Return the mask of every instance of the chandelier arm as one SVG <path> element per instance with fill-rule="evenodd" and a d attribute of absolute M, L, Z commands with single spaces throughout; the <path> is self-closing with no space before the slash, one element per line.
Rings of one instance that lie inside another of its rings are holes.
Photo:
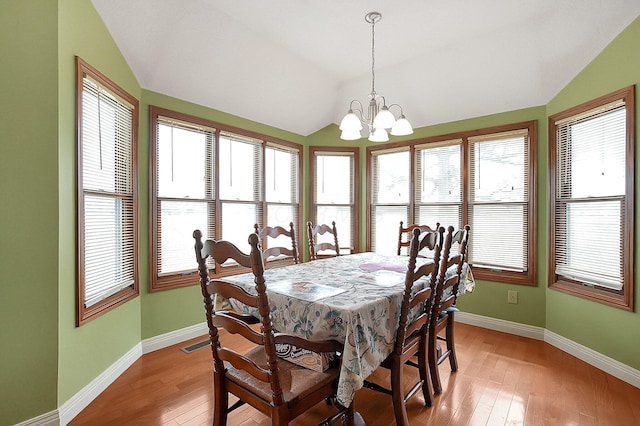
<path fill-rule="evenodd" d="M 400 110 L 400 114 L 403 115 L 404 115 L 403 112 L 403 107 L 402 109 L 401 105 L 395 103 L 390 105 L 389 104 L 388 108 L 390 111 L 393 106 L 397 106 Z"/>
<path fill-rule="evenodd" d="M 359 111 L 362 117 L 363 108 L 363 106 L 362 104 L 359 100 L 355 99 L 350 102 L 349 109 L 355 111 Z M 356 103 L 359 105 L 359 109 L 357 108 L 353 108 L 353 104 Z"/>

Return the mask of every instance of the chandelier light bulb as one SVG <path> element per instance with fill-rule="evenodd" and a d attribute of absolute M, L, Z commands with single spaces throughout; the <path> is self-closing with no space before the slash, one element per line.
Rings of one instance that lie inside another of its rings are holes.
<path fill-rule="evenodd" d="M 413 133 L 413 129 L 410 123 L 405 116 L 401 114 L 395 124 L 392 128 L 390 134 L 396 136 L 404 136 L 409 135 Z"/>
<path fill-rule="evenodd" d="M 350 109 L 344 117 L 341 122 L 339 129 L 343 131 L 353 132 L 355 131 L 359 132 L 363 127 L 361 121 L 355 113 Z"/>
<path fill-rule="evenodd" d="M 346 130 L 341 131 L 341 136 L 340 136 L 342 140 L 357 140 L 361 138 L 361 134 L 359 130 L 352 131 Z"/>
<path fill-rule="evenodd" d="M 373 123 L 373 127 L 378 128 L 389 129 L 393 127 L 396 121 L 395 117 L 393 115 L 389 110 L 385 104 L 375 117 Z"/>
<path fill-rule="evenodd" d="M 369 136 L 368 140 L 372 142 L 387 142 L 389 139 L 387 131 L 383 128 L 375 128 L 373 132 Z"/>

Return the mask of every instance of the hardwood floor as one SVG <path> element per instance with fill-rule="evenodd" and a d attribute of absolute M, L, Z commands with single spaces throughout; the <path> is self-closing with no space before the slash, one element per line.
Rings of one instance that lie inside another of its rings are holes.
<path fill-rule="evenodd" d="M 456 323 L 456 331 L 459 371 L 451 375 L 447 361 L 440 366 L 443 391 L 432 408 L 425 407 L 420 393 L 406 403 L 411 424 L 456 425 L 640 425 L 640 390 L 581 361 L 544 342 Z M 212 356 L 207 346 L 188 355 L 179 348 L 205 339 L 204 337 L 144 355 L 72 421 L 69 425 L 210 425 L 212 421 Z M 394 425 L 391 397 L 366 389 L 361 389 L 356 396 L 356 407 L 368 425 Z M 246 405 L 229 414 L 229 425 L 270 425 L 269 418 Z M 320 403 L 313 411 L 298 418 L 292 425 L 316 425 L 331 409 Z M 383 384 L 388 384 L 388 371 L 380 368 L 369 378 Z M 414 374 L 414 369 L 407 367 L 407 374 Z"/>

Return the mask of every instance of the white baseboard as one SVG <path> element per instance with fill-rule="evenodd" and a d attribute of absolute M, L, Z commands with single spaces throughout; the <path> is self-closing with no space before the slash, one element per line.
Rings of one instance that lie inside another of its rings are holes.
<path fill-rule="evenodd" d="M 53 411 L 49 412 L 39 416 L 17 424 L 14 426 L 57 426 L 60 424 L 60 420 L 58 416 L 59 413 L 57 409 Z"/>
<path fill-rule="evenodd" d="M 142 341 L 142 353 L 145 354 L 188 340 L 204 335 L 208 335 L 208 327 L 205 321 L 201 323 L 197 324 L 147 339 Z"/>
<path fill-rule="evenodd" d="M 544 341 L 549 344 L 609 374 L 634 386 L 640 389 L 640 371 L 616 360 L 541 327 L 531 326 L 493 318 L 462 312 L 456 312 L 455 317 L 456 321 L 485 328 Z"/>
<path fill-rule="evenodd" d="M 539 340 L 544 340 L 545 328 L 518 323 L 464 312 L 456 312 L 454 317 L 456 321 L 484 328 Z"/>

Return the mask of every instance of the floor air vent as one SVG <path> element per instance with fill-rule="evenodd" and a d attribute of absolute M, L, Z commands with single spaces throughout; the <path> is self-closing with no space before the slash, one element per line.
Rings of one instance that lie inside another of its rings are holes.
<path fill-rule="evenodd" d="M 211 341 L 207 340 L 205 341 L 200 342 L 190 345 L 191 346 L 182 347 L 181 350 L 186 353 L 191 353 L 195 351 L 204 347 L 209 346 L 210 342 Z"/>

